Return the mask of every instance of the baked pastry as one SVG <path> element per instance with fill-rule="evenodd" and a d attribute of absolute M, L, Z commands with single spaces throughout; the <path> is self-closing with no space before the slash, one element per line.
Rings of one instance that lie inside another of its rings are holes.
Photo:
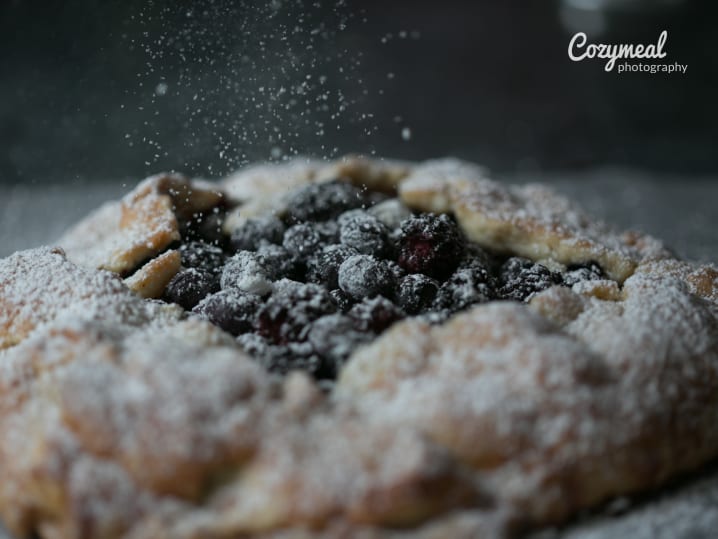
<path fill-rule="evenodd" d="M 500 537 L 555 523 L 616 496 L 653 488 L 718 456 L 718 270 L 678 260 L 655 239 L 636 233 L 617 233 L 583 214 L 565 199 L 540 186 L 504 186 L 488 179 L 483 168 L 450 159 L 412 164 L 347 158 L 334 162 L 301 161 L 248 168 L 216 184 L 166 174 L 147 179 L 121 201 L 105 205 L 68 232 L 57 246 L 23 251 L 0 262 L 0 516 L 16 537 L 74 538 L 407 537 Z"/>

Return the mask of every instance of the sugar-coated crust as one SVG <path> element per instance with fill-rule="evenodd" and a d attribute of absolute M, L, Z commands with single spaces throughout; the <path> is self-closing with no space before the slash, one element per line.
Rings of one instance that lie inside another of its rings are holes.
<path fill-rule="evenodd" d="M 174 177 L 148 179 L 118 205 L 106 206 L 62 238 L 68 252 L 52 247 L 21 252 L 0 261 L 0 513 L 0 518 L 20 538 L 36 533 L 47 538 L 387 538 L 502 537 L 521 527 L 557 523 L 612 496 L 649 489 L 718 456 L 718 270 L 673 259 L 655 239 L 633 233 L 615 233 L 543 187 L 504 187 L 487 179 L 484 169 L 451 159 L 415 165 L 350 158 L 331 163 L 301 162 L 250 169 L 225 180 L 221 190 L 242 215 L 254 207 L 281 208 L 285 187 L 337 177 L 396 193 L 412 208 L 453 213 L 469 237 L 492 248 L 561 264 L 599 261 L 612 279 L 546 289 L 526 304 L 495 302 L 479 305 L 435 326 L 408 318 L 353 354 L 332 393 L 324 394 L 306 375 L 296 372 L 279 381 L 244 354 L 231 336 L 173 306 L 149 300 L 178 269 L 177 252 L 164 250 L 178 235 L 178 219 L 213 206 L 224 196 L 215 187 Z"/>
<path fill-rule="evenodd" d="M 120 201 L 106 204 L 67 232 L 59 241 L 71 259 L 81 265 L 125 274 L 137 268 L 138 264 L 161 253 L 171 243 L 180 239 L 178 218 L 186 217 L 217 205 L 224 195 L 214 186 L 205 182 L 194 181 L 177 174 L 163 174 L 148 178 L 141 183 L 129 194 Z"/>

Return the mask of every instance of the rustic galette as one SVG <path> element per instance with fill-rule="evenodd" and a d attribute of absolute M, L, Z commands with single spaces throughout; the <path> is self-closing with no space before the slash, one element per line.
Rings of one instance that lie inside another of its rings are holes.
<path fill-rule="evenodd" d="M 506 186 L 489 179 L 484 169 L 452 159 L 415 164 L 348 157 L 334 162 L 303 160 L 249 167 L 216 184 L 169 174 L 148 178 L 120 201 L 107 203 L 65 234 L 55 246 L 19 252 L 0 261 L 0 518 L 17 537 L 70 538 L 451 538 L 502 537 L 562 522 L 613 497 L 649 490 L 718 456 L 718 270 L 678 260 L 655 239 L 635 232 L 617 233 L 543 186 Z"/>

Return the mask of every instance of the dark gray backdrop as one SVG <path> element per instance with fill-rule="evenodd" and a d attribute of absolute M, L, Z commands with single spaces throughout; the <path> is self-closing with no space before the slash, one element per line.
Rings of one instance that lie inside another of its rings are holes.
<path fill-rule="evenodd" d="M 218 176 L 248 161 L 299 153 L 330 155 L 352 151 L 410 158 L 453 154 L 483 162 L 500 173 L 520 173 L 616 164 L 689 175 L 716 171 L 718 50 L 714 28 L 716 9 L 711 1 L 606 2 L 601 40 L 609 42 L 652 42 L 664 28 L 669 30 L 668 59 L 689 65 L 686 75 L 604 73 L 601 62 L 570 62 L 565 51 L 573 30 L 561 24 L 570 1 L 521 0 L 493 1 L 421 0 L 324 2 L 279 1 L 51 1 L 9 0 L 0 3 L 0 182 L 17 183 L 140 177 L 163 168 L 208 176 Z"/>

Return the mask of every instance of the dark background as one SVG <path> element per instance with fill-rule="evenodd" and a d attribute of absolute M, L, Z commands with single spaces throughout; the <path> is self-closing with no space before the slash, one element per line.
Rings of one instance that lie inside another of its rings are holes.
<path fill-rule="evenodd" d="M 624 165 L 662 174 L 707 175 L 718 170 L 718 53 L 714 1 L 604 1 L 604 8 L 583 13 L 567 1 L 434 1 L 422 0 L 322 2 L 273 1 L 155 2 L 70 0 L 66 2 L 7 0 L 0 4 L 0 182 L 16 184 L 133 178 L 169 168 L 212 178 L 254 160 L 277 159 L 299 153 L 327 157 L 350 152 L 419 159 L 452 154 L 484 163 L 501 174 L 575 170 L 608 165 Z M 570 62 L 566 49 L 572 33 L 584 29 L 592 42 L 654 43 L 663 28 L 669 31 L 666 62 L 688 64 L 687 74 L 605 73 L 602 61 Z"/>

